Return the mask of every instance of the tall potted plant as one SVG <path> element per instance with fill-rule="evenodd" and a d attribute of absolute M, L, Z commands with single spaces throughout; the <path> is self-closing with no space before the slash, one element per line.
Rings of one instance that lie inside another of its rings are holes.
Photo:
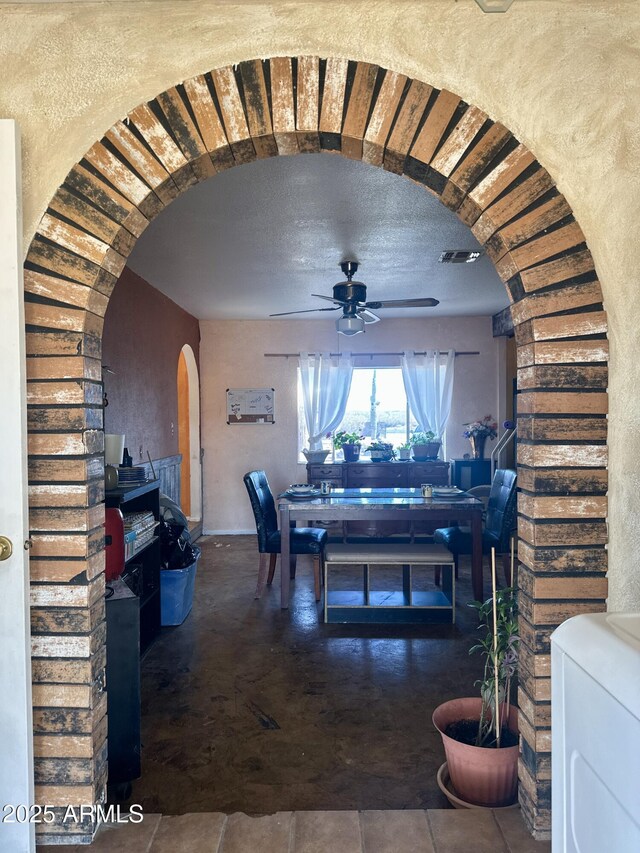
<path fill-rule="evenodd" d="M 497 589 L 495 577 L 495 550 L 492 549 L 492 572 L 493 584 L 492 597 L 485 602 L 472 602 L 478 613 L 481 636 L 469 653 L 480 652 L 485 658 L 483 677 L 477 682 L 480 688 L 478 697 L 449 700 L 434 710 L 433 722 L 442 737 L 450 780 L 458 797 L 469 804 L 491 808 L 509 805 L 515 801 L 517 790 L 518 730 L 517 708 L 509 704 L 511 685 L 517 669 L 518 650 L 518 628 L 515 590 L 511 588 Z"/>
<path fill-rule="evenodd" d="M 337 432 L 334 436 L 333 442 L 336 449 L 342 449 L 345 462 L 357 462 L 360 456 L 361 444 L 363 436 L 357 433 L 350 433 L 343 430 Z"/>

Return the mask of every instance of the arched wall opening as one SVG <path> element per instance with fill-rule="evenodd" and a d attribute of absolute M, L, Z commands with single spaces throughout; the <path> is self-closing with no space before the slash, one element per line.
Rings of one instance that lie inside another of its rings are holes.
<path fill-rule="evenodd" d="M 187 518 L 193 521 L 200 521 L 202 517 L 202 485 L 200 451 L 200 398 L 198 369 L 194 353 L 190 345 L 185 344 L 180 354 L 177 373 L 178 395 L 178 428 L 179 450 L 182 456 L 181 469 L 181 507 Z"/>
<path fill-rule="evenodd" d="M 182 511 L 188 517 L 191 512 L 191 507 L 190 430 L 189 381 L 184 350 L 179 354 L 177 373 L 178 430 L 178 449 L 181 457 L 180 470 L 180 479 L 181 489 L 180 494 Z"/>
<path fill-rule="evenodd" d="M 604 610 L 606 593 L 607 330 L 601 291 L 590 252 L 569 205 L 532 153 L 503 126 L 450 92 L 364 62 L 303 56 L 252 60 L 191 78 L 132 110 L 85 153 L 53 197 L 30 246 L 25 267 L 28 370 L 30 504 L 32 596 L 35 620 L 33 670 L 36 769 L 43 803 L 54 790 L 60 802 L 97 802 L 104 791 L 105 694 L 100 684 L 104 667 L 103 548 L 103 440 L 99 386 L 102 322 L 110 294 L 132 248 L 150 220 L 183 191 L 229 167 L 263 157 L 328 150 L 365 161 L 411 179 L 436 195 L 467 224 L 490 256 L 509 294 L 518 350 L 519 546 L 521 661 L 520 713 L 521 723 L 520 798 L 525 818 L 534 833 L 547 833 L 550 823 L 550 632 L 572 614 Z M 80 761 L 83 783 L 66 792 L 60 774 Z M 83 746 L 81 760 L 72 752 L 69 737 Z M 68 608 L 68 620 L 60 620 L 52 608 Z M 52 748 L 50 734 L 61 735 Z"/>

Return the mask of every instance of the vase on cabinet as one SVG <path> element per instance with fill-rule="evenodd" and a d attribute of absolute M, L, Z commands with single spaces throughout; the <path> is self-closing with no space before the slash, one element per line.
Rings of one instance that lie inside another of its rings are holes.
<path fill-rule="evenodd" d="M 478 435 L 474 436 L 470 436 L 469 440 L 471 444 L 472 452 L 472 458 L 477 459 L 484 459 L 486 436 L 484 435 Z"/>

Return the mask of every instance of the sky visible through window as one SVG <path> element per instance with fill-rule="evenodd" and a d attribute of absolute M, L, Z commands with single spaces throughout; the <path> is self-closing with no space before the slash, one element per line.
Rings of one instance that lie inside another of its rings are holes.
<path fill-rule="evenodd" d="M 370 440 L 374 438 L 391 443 L 396 447 L 407 441 L 407 402 L 400 368 L 379 368 L 375 369 L 355 368 L 353 374 L 352 384 L 344 420 L 339 428 L 351 432 L 358 432 Z M 374 376 L 375 376 L 375 415 L 372 419 L 372 400 Z M 415 420 L 410 417 L 410 431 L 416 428 Z"/>

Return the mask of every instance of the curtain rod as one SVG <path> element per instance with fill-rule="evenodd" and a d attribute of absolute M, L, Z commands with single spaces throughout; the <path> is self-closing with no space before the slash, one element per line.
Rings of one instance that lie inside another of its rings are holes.
<path fill-rule="evenodd" d="M 376 353 L 366 352 L 351 352 L 351 357 L 366 357 L 370 358 L 379 357 L 401 357 L 405 354 L 402 352 L 380 352 Z M 264 357 L 273 358 L 281 358 L 300 357 L 301 353 L 264 353 Z M 460 356 L 475 356 L 481 353 L 478 351 L 457 351 L 453 354 L 457 357 Z M 332 352 L 328 354 L 332 357 L 337 357 L 346 353 L 336 353 Z M 426 352 L 417 352 L 416 350 L 415 355 L 426 355 Z M 445 354 L 449 351 L 440 351 L 440 354 Z M 309 352 L 308 355 L 316 355 L 316 353 Z"/>

